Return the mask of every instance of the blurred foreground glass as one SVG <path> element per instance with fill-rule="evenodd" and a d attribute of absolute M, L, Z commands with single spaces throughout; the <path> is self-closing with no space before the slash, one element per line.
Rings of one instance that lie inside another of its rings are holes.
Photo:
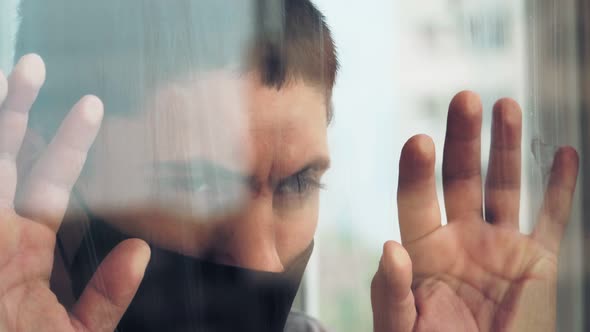
<path fill-rule="evenodd" d="M 29 132 L 22 153 L 19 174 L 24 179 L 45 145 L 57 131 L 68 110 L 82 96 L 93 93 L 104 102 L 105 114 L 102 126 L 79 179 L 73 189 L 68 212 L 60 228 L 52 285 L 60 302 L 70 309 L 109 252 L 125 239 L 138 238 L 147 241 L 153 252 L 142 284 L 118 327 L 119 331 L 237 331 L 277 331 L 283 328 L 311 252 L 317 222 L 321 177 L 329 165 L 326 131 L 331 116 L 330 99 L 337 66 L 332 40 L 319 12 L 307 1 L 125 1 L 23 0 L 18 11 L 21 19 L 16 41 L 15 60 L 28 53 L 39 53 L 46 65 L 46 81 L 31 111 Z M 58 167 L 68 168 L 84 160 L 64 161 Z M 78 137 L 65 133 L 70 145 L 75 146 Z"/>

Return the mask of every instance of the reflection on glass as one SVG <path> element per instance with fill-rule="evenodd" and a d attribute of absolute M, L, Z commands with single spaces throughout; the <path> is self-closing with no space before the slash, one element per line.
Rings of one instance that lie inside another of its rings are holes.
<path fill-rule="evenodd" d="M 15 76 L 23 72 L 23 80 L 10 79 L 8 104 L 21 95 L 30 98 L 30 135 L 48 144 L 47 158 L 26 158 L 37 166 L 20 169 L 22 178 L 51 175 L 50 186 L 64 189 L 70 204 L 64 221 L 56 217 L 58 253 L 51 286 L 61 304 L 73 312 L 74 321 L 91 328 L 100 321 L 99 300 L 79 310 L 79 303 L 86 303 L 90 292 L 102 285 L 121 287 L 112 291 L 120 300 L 124 312 L 108 313 L 121 322 L 104 320 L 121 331 L 278 331 L 284 327 L 313 246 L 323 175 L 330 165 L 326 131 L 331 118 L 331 93 L 337 70 L 336 54 L 330 32 L 321 14 L 309 1 L 118 1 L 62 0 L 51 2 L 25 0 L 20 3 L 21 26 L 16 37 Z M 138 255 L 143 240 L 150 246 L 151 258 L 136 294 L 133 290 L 138 286 L 129 268 L 138 267 L 132 256 Z M 40 214 L 63 215 L 62 206 L 50 200 Z M 18 212 L 33 218 L 24 193 Z M 44 85 L 40 92 L 35 85 L 27 95 L 28 74 Z M 310 324 L 314 321 L 301 314 L 289 325 Z M 110 262 L 119 255 L 126 255 L 127 260 Z M 98 123 L 104 108 L 104 116 L 99 130 Z"/>

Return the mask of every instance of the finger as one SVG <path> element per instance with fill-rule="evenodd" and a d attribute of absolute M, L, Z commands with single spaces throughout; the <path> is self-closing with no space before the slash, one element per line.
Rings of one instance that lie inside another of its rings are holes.
<path fill-rule="evenodd" d="M 45 69 L 42 59 L 36 55 L 26 55 L 18 62 L 8 80 L 0 72 L 0 184 L 0 205 L 4 207 L 12 207 L 14 203 L 14 198 L 17 182 L 17 173 L 16 158 L 27 128 L 28 112 L 36 97 L 45 79 Z"/>
<path fill-rule="evenodd" d="M 579 164 L 579 160 L 577 152 L 572 147 L 565 147 L 559 149 L 555 156 L 541 212 L 539 221 L 533 233 L 533 237 L 550 250 L 556 253 L 559 251 L 560 244 L 563 234 L 568 222 L 575 190 Z"/>
<path fill-rule="evenodd" d="M 440 208 L 438 202 L 436 191 L 434 168 L 435 164 L 435 151 L 434 144 L 430 138 L 424 135 L 418 135 L 410 139 L 403 148 L 400 160 L 397 203 L 398 201 L 398 213 L 400 225 L 400 231 L 403 243 L 409 243 L 427 235 L 441 227 Z"/>
<path fill-rule="evenodd" d="M 144 275 L 150 256 L 149 246 L 143 241 L 136 239 L 123 241 L 102 262 L 71 312 L 72 321 L 79 331 L 100 332 L 114 331 L 124 313 L 135 295 Z"/>
<path fill-rule="evenodd" d="M 71 188 L 75 183 L 81 171 L 86 159 L 88 151 L 97 134 L 103 114 L 103 107 L 101 101 L 95 96 L 86 96 L 75 105 L 62 124 L 58 132 L 48 147 L 33 168 L 22 195 L 22 203 L 18 207 L 21 214 L 32 219 L 45 224 L 55 231 L 59 228 L 69 201 Z"/>
<path fill-rule="evenodd" d="M 414 299 L 411 289 L 412 279 L 412 264 L 409 256 L 405 249 L 399 244 L 389 240 L 384 246 L 383 253 L 378 270 L 373 279 L 371 286 L 371 299 L 373 311 L 374 327 L 374 332 L 409 332 L 413 330 L 417 315 Z"/>
<path fill-rule="evenodd" d="M 521 170 L 521 147 L 522 117 L 519 105 L 511 99 L 502 99 L 495 104 L 493 113 L 492 134 L 489 165 L 486 179 L 485 194 L 485 213 L 487 221 L 498 225 L 511 227 L 518 229 L 520 198 Z"/>
<path fill-rule="evenodd" d="M 462 219 L 482 218 L 482 194 L 481 171 L 481 142 L 482 106 L 479 97 L 473 92 L 466 91 L 458 94 L 454 97 L 449 107 L 443 159 L 443 177 L 444 199 L 448 222 Z"/>
<path fill-rule="evenodd" d="M 22 57 L 15 66 L 8 80 L 8 93 L 1 109 L 15 112 L 26 113 L 28 112 L 36 99 L 40 89 L 45 80 L 45 66 L 42 59 L 37 54 L 29 54 Z"/>

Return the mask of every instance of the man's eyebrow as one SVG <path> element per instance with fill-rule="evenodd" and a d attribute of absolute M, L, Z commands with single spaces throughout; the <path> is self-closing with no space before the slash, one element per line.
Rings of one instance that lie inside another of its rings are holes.
<path fill-rule="evenodd" d="M 322 156 L 323 157 L 317 157 L 300 169 L 299 173 L 302 171 L 310 170 L 317 171 L 325 171 L 329 169 L 330 167 L 330 159 Z"/>
<path fill-rule="evenodd" d="M 187 176 L 194 175 L 210 177 L 214 177 L 222 179 L 229 179 L 246 180 L 248 176 L 239 172 L 231 170 L 205 159 L 191 159 L 187 160 L 178 160 L 156 161 L 151 165 L 155 174 L 163 174 L 173 176 L 175 175 L 180 176 Z"/>
<path fill-rule="evenodd" d="M 304 166 L 299 169 L 293 173 L 278 180 L 280 182 L 299 175 L 304 174 L 307 172 L 322 172 L 328 170 L 330 167 L 330 159 L 322 156 L 323 157 L 318 157 L 309 162 Z"/>
<path fill-rule="evenodd" d="M 201 176 L 214 178 L 222 180 L 239 181 L 255 186 L 256 181 L 253 176 L 236 171 L 231 170 L 205 159 L 191 159 L 187 160 L 157 161 L 151 164 L 154 174 L 159 174 L 171 176 Z M 272 182 L 278 183 L 282 182 L 290 178 L 304 174 L 307 172 L 323 172 L 330 168 L 331 163 L 329 158 L 322 156 L 312 160 L 296 171 L 289 175 Z"/>

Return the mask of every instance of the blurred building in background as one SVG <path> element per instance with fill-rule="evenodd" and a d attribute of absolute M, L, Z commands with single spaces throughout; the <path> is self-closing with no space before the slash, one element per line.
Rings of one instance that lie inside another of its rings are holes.
<path fill-rule="evenodd" d="M 425 122 L 437 145 L 437 150 L 441 151 L 445 126 L 447 109 L 450 99 L 459 91 L 466 89 L 479 93 L 484 104 L 484 120 L 483 161 L 487 161 L 488 132 L 493 104 L 500 97 L 510 97 L 519 101 L 525 113 L 529 110 L 527 99 L 527 45 L 525 37 L 526 22 L 523 1 L 491 0 L 468 1 L 462 0 L 432 0 L 426 7 L 423 3 L 411 1 L 399 1 L 396 17 L 399 24 L 399 38 L 398 49 L 400 56 L 396 75 L 400 81 L 401 93 L 399 97 L 400 112 L 408 113 L 408 123 Z M 415 125 L 408 125 L 412 130 Z"/>

